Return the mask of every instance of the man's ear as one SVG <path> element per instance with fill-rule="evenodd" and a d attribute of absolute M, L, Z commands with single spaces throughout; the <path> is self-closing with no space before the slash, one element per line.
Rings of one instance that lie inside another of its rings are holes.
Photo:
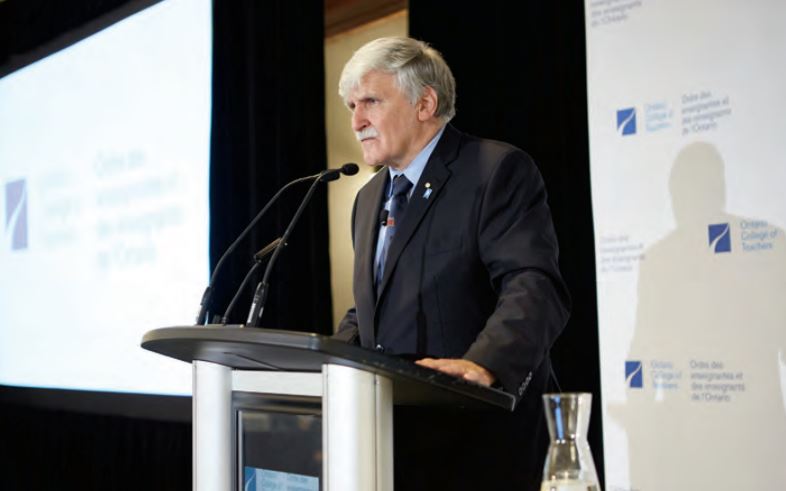
<path fill-rule="evenodd" d="M 423 90 L 423 92 L 417 104 L 417 115 L 419 121 L 426 121 L 434 117 L 437 110 L 438 100 L 438 96 L 436 92 L 432 87 L 426 86 Z"/>

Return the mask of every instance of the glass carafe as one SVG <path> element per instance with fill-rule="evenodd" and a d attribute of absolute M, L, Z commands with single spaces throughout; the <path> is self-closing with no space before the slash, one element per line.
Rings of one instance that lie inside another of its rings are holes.
<path fill-rule="evenodd" d="M 550 438 L 550 443 L 544 467 L 541 491 L 600 491 L 597 475 L 587 438 L 591 406 L 591 393 L 555 393 L 543 395 Z"/>

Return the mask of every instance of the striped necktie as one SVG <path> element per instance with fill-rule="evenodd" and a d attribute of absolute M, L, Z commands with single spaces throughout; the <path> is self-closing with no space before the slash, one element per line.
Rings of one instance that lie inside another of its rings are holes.
<path fill-rule="evenodd" d="M 376 272 L 375 279 L 375 288 L 381 282 L 385 269 L 385 264 L 389 248 L 396 231 L 398 224 L 404 216 L 408 202 L 408 194 L 413 185 L 407 178 L 402 174 L 394 178 L 390 198 L 390 208 L 387 220 L 385 224 L 386 230 L 379 262 Z"/>

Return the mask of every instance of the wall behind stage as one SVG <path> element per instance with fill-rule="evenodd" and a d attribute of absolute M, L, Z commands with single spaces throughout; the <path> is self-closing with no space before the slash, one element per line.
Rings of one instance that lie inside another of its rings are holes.
<path fill-rule="evenodd" d="M 356 162 L 361 169 L 358 175 L 332 182 L 328 188 L 328 202 L 333 320 L 335 328 L 354 302 L 352 290 L 353 254 L 351 239 L 351 212 L 355 196 L 361 187 L 373 176 L 374 168 L 364 164 L 361 148 L 351 128 L 351 115 L 338 94 L 338 80 L 345 64 L 356 50 L 373 39 L 389 36 L 407 36 L 408 12 L 404 10 L 325 39 L 325 117 L 328 155 L 328 167 L 338 167 L 348 162 Z"/>
<path fill-rule="evenodd" d="M 587 62 L 593 207 L 595 219 L 607 490 L 786 489 L 786 418 L 782 375 L 786 342 L 786 242 L 782 228 L 786 225 L 785 168 L 786 136 L 786 64 L 785 4 L 777 0 L 747 3 L 702 1 L 586 1 Z"/>

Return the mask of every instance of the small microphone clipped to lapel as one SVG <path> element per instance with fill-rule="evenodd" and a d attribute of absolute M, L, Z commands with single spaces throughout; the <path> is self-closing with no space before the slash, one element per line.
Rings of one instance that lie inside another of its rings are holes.
<path fill-rule="evenodd" d="M 432 192 L 431 183 L 427 181 L 424 185 L 425 189 L 426 188 L 422 196 L 423 196 L 424 199 L 429 199 L 430 196 Z"/>

